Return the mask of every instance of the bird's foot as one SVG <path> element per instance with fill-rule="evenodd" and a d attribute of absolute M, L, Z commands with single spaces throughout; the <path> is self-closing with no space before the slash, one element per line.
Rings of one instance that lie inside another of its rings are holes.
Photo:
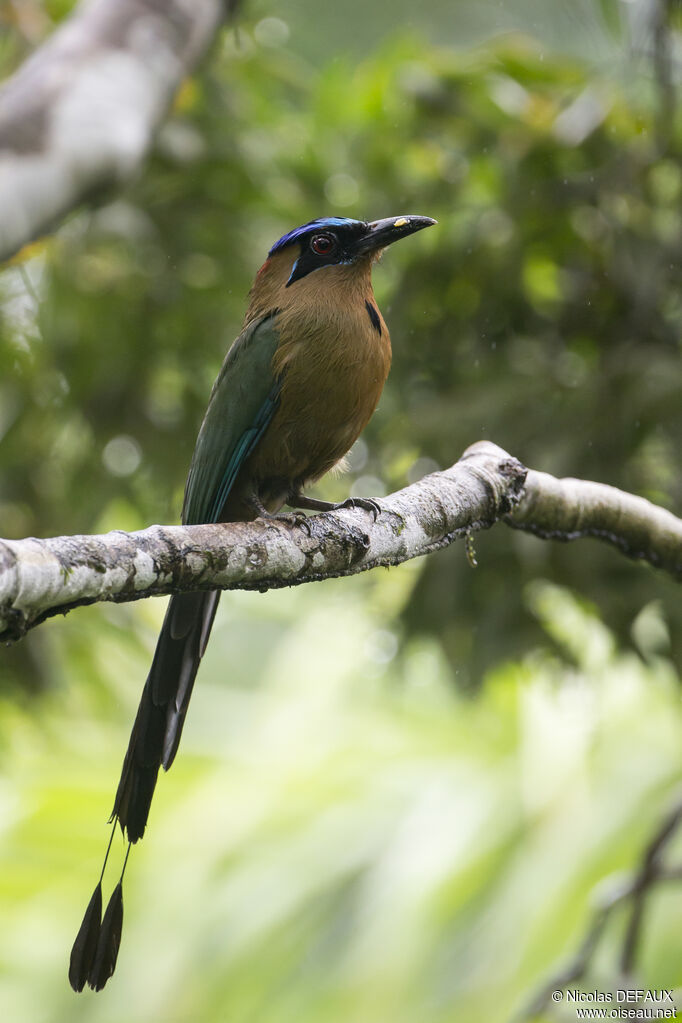
<path fill-rule="evenodd" d="M 351 497 L 342 502 L 334 503 L 308 497 L 299 493 L 291 493 L 286 501 L 291 508 L 304 508 L 310 511 L 326 512 L 335 511 L 347 508 L 360 508 L 372 512 L 375 522 L 381 511 L 379 504 L 373 498 Z"/>
<path fill-rule="evenodd" d="M 311 532 L 307 517 L 303 511 L 293 511 L 286 513 L 282 512 L 278 513 L 270 513 L 260 516 L 270 521 L 276 521 L 284 523 L 291 526 L 297 526 L 302 529 L 310 536 Z"/>
<path fill-rule="evenodd" d="M 310 528 L 307 522 L 307 516 L 301 511 L 295 511 L 287 513 L 283 512 L 273 513 L 267 510 L 258 496 L 254 494 L 248 498 L 248 506 L 255 512 L 256 517 L 271 522 L 281 522 L 291 526 L 297 526 L 303 529 L 310 537 L 311 533 Z"/>
<path fill-rule="evenodd" d="M 346 508 L 361 508 L 372 513 L 375 522 L 381 513 L 381 508 L 377 501 L 371 498 L 351 497 L 339 503 L 334 506 L 335 511 Z"/>

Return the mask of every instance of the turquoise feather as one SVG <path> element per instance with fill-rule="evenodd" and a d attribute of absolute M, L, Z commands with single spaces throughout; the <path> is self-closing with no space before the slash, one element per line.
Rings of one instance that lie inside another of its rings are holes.
<path fill-rule="evenodd" d="M 197 441 L 186 486 L 182 520 L 185 525 L 218 521 L 226 500 L 242 465 L 251 453 L 271 421 L 279 401 L 280 382 L 275 379 L 272 363 L 279 337 L 275 324 L 276 311 L 248 325 L 231 346 L 215 384 Z"/>

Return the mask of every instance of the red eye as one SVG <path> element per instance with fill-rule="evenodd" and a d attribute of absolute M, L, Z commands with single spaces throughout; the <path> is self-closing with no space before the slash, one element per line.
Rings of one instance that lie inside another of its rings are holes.
<path fill-rule="evenodd" d="M 333 237 L 327 234 L 314 235 L 311 241 L 311 247 L 315 253 L 322 256 L 327 255 L 334 249 L 335 243 Z"/>

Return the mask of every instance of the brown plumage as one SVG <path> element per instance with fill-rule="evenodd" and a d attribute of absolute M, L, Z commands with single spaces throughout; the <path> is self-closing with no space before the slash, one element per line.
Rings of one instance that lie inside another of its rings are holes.
<path fill-rule="evenodd" d="M 392 361 L 389 332 L 374 300 L 370 267 L 383 247 L 434 222 L 428 218 L 401 217 L 370 223 L 329 217 L 295 230 L 276 243 L 254 282 L 242 331 L 228 353 L 214 387 L 198 438 L 187 482 L 182 518 L 185 523 L 247 520 L 276 513 L 285 505 L 316 510 L 337 507 L 302 496 L 302 488 L 318 479 L 340 461 L 356 440 L 377 406 Z M 176 755 L 199 663 L 206 649 L 220 593 L 216 592 L 179 593 L 171 598 L 138 709 L 111 814 L 132 843 L 143 837 L 160 766 L 167 770 Z M 91 903 L 73 950 L 70 977 L 73 988 L 80 991 L 85 982 L 99 990 L 114 970 L 122 920 L 122 890 L 119 882 L 100 930 L 100 904 Z M 94 966 L 89 966 L 98 933 Z"/>
<path fill-rule="evenodd" d="M 377 405 L 392 362 L 389 331 L 377 308 L 371 282 L 371 256 L 367 256 L 350 265 L 329 266 L 298 281 L 294 287 L 285 287 L 299 252 L 296 246 L 275 254 L 264 265 L 255 281 L 243 326 L 278 308 L 275 324 L 280 340 L 272 363 L 275 376 L 282 379 L 280 405 L 252 455 L 245 461 L 225 510 L 228 520 L 250 518 L 248 498 L 255 491 L 270 513 L 279 510 L 289 497 L 320 478 L 343 458 L 363 430 Z M 372 324 L 366 302 L 376 309 L 378 328 Z"/>

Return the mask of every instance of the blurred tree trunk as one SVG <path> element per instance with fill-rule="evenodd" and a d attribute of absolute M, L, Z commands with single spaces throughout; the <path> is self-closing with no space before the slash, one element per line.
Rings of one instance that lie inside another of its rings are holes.
<path fill-rule="evenodd" d="M 103 187 L 122 184 L 137 172 L 180 83 L 209 47 L 226 16 L 237 8 L 237 0 L 84 0 L 53 36 L 26 61 L 0 91 L 0 261 L 52 227 L 58 219 Z"/>

